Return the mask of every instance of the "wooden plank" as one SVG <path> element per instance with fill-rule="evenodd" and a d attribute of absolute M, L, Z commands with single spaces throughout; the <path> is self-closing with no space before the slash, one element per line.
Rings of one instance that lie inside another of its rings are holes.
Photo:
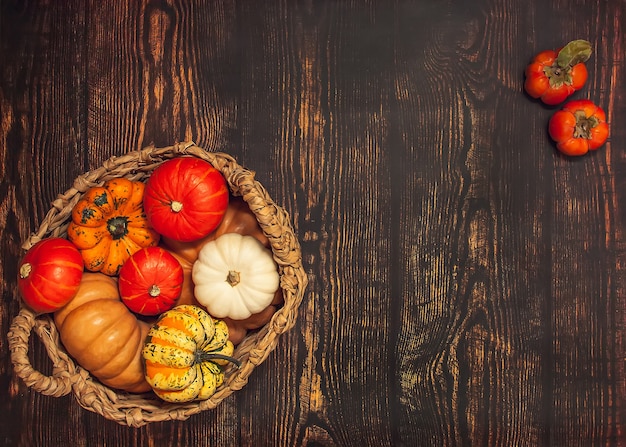
<path fill-rule="evenodd" d="M 0 82 L 0 104 L 2 111 L 2 124 L 0 134 L 2 175 L 0 179 L 1 214 L 0 233 L 2 252 L 0 274 L 3 278 L 2 332 L 6 334 L 10 321 L 19 309 L 16 297 L 17 259 L 22 256 L 21 245 L 36 228 L 58 193 L 63 191 L 83 169 L 82 143 L 85 116 L 81 112 L 80 92 L 84 87 L 84 68 L 82 64 L 85 52 L 81 36 L 85 28 L 85 12 L 74 4 L 60 10 L 38 1 L 20 5 L 2 4 L 2 78 Z M 56 433 L 55 425 L 66 423 L 75 424 L 81 410 L 72 405 L 69 398 L 50 399 L 35 393 L 26 393 L 24 384 L 18 378 L 9 376 L 10 366 L 5 342 L 1 342 L 4 349 L 3 381 L 3 414 L 15 414 L 14 418 L 3 431 L 5 442 L 26 445 L 41 445 L 60 439 L 76 445 L 85 432 L 78 430 L 62 434 Z M 43 373 L 51 374 L 51 365 L 41 343 L 33 341 L 31 345 L 31 360 Z M 48 163 L 53 158 L 57 163 Z"/>
<path fill-rule="evenodd" d="M 243 32 L 242 97 L 249 100 L 241 106 L 243 156 L 252 158 L 259 150 L 267 153 L 268 161 L 256 160 L 261 179 L 291 211 L 306 254 L 304 261 L 309 274 L 308 294 L 295 334 L 291 334 L 267 364 L 280 372 L 279 378 L 290 387 L 264 386 L 269 398 L 278 399 L 288 409 L 285 415 L 253 411 L 251 415 L 252 432 L 260 434 L 255 441 L 272 445 L 342 445 L 371 442 L 374 438 L 383 445 L 389 442 L 388 425 L 385 420 L 388 404 L 384 396 L 388 372 L 378 359 L 386 359 L 384 341 L 389 302 L 386 298 L 388 244 L 383 239 L 389 228 L 379 217 L 389 209 L 384 197 L 388 182 L 383 144 L 384 132 L 381 111 L 385 99 L 379 90 L 368 88 L 379 74 L 360 71 L 361 57 L 367 57 L 357 42 L 371 31 L 371 18 L 352 5 L 299 5 L 288 8 L 281 4 L 260 12 L 256 4 L 248 3 L 238 11 L 242 21 L 255 24 Z M 268 433 L 264 423 L 277 421 L 280 430 Z M 281 370 L 281 364 L 296 369 L 291 373 Z M 344 34 L 339 31 L 346 24 L 353 26 Z M 254 383 L 264 381 L 263 376 L 255 376 Z"/>
<path fill-rule="evenodd" d="M 540 405 L 538 333 L 541 315 L 529 296 L 533 271 L 524 271 L 527 257 L 540 256 L 543 249 L 536 239 L 537 200 L 543 193 L 529 186 L 537 165 L 517 152 L 511 143 L 523 137 L 524 130 L 516 126 L 514 114 L 508 113 L 510 103 L 526 101 L 516 89 L 519 81 L 515 66 L 501 64 L 500 54 L 515 52 L 518 48 L 501 48 L 506 44 L 507 20 L 514 19 L 516 11 L 491 10 L 488 4 L 454 5 L 465 13 L 451 16 L 450 9 L 433 6 L 429 9 L 417 2 L 403 5 L 398 14 L 396 62 L 399 80 L 396 95 L 399 119 L 398 142 L 404 149 L 399 165 L 416 167 L 406 175 L 398 221 L 406 224 L 400 247 L 406 273 L 402 286 L 401 327 L 397 339 L 400 363 L 401 398 L 406 404 L 401 422 L 403 442 L 437 445 L 462 445 L 472 443 L 491 445 L 537 445 L 540 434 L 534 412 Z M 428 17 L 428 25 L 419 29 L 419 39 L 402 39 L 422 18 Z M 480 19 L 480 14 L 500 17 L 497 34 Z M 536 199 L 526 204 L 526 197 Z"/>
<path fill-rule="evenodd" d="M 227 138 L 235 125 L 238 86 L 232 76 L 237 70 L 236 61 L 227 50 L 234 45 L 234 6 L 228 2 L 139 2 L 126 3 L 91 2 L 88 7 L 89 15 L 87 43 L 90 56 L 88 74 L 88 143 L 92 168 L 96 167 L 109 156 L 121 154 L 153 144 L 158 147 L 168 146 L 180 141 L 192 141 L 213 151 L 230 149 Z"/>

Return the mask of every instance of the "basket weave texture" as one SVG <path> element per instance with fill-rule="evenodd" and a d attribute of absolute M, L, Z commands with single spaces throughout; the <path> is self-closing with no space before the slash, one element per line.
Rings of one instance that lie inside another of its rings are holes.
<path fill-rule="evenodd" d="M 302 265 L 301 250 L 287 212 L 272 201 L 264 187 L 254 177 L 254 172 L 239 166 L 230 154 L 207 152 L 190 141 L 163 148 L 150 147 L 106 160 L 101 167 L 79 176 L 69 190 L 58 196 L 37 230 L 22 246 L 27 249 L 46 237 L 65 237 L 72 209 L 88 189 L 117 176 L 144 181 L 158 165 L 169 159 L 184 155 L 197 157 L 210 163 L 223 174 L 233 195 L 242 197 L 256 216 L 260 227 L 269 240 L 274 259 L 278 264 L 284 304 L 260 330 L 249 333 L 236 348 L 234 356 L 242 362 L 240 368 L 226 370 L 224 382 L 209 400 L 177 404 L 163 402 L 152 393 L 132 394 L 107 388 L 73 360 L 64 350 L 51 315 L 36 315 L 24 305 L 13 320 L 8 335 L 10 353 L 15 373 L 30 387 L 43 394 L 58 397 L 72 393 L 82 407 L 126 426 L 139 427 L 155 421 L 184 420 L 197 413 L 214 408 L 229 395 L 245 386 L 254 368 L 263 362 L 275 347 L 280 336 L 294 326 L 307 283 L 307 278 Z M 52 363 L 52 372 L 49 377 L 35 369 L 28 358 L 29 340 L 32 331 L 40 338 Z"/>

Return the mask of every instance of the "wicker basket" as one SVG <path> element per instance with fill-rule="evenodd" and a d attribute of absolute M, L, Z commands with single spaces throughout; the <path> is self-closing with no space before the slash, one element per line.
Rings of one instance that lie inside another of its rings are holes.
<path fill-rule="evenodd" d="M 241 368 L 227 370 L 224 383 L 209 400 L 176 404 L 164 402 L 152 394 L 131 394 L 111 389 L 103 385 L 70 357 L 60 343 L 58 332 L 50 314 L 36 315 L 24 306 L 12 322 L 8 336 L 11 357 L 16 374 L 30 387 L 43 394 L 58 397 L 72 393 L 81 406 L 125 426 L 139 427 L 155 421 L 184 420 L 202 411 L 214 408 L 229 395 L 245 386 L 254 368 L 263 362 L 275 347 L 279 336 L 294 326 L 307 282 L 301 259 L 301 250 L 286 211 L 274 203 L 260 183 L 255 180 L 253 172 L 242 167 L 228 154 L 207 152 L 190 141 L 163 148 L 150 147 L 106 160 L 101 167 L 77 177 L 72 188 L 57 198 L 35 234 L 24 243 L 23 248 L 28 249 L 43 238 L 54 236 L 65 236 L 72 209 L 86 190 L 111 178 L 123 176 L 133 180 L 144 180 L 162 162 L 180 155 L 191 155 L 209 162 L 224 175 L 233 195 L 242 197 L 256 216 L 261 228 L 269 240 L 274 257 L 279 266 L 280 281 L 285 303 L 260 330 L 249 333 L 237 347 L 234 356 L 241 361 Z M 42 341 L 53 366 L 51 375 L 47 376 L 36 370 L 29 361 L 28 352 L 30 334 L 34 331 Z"/>

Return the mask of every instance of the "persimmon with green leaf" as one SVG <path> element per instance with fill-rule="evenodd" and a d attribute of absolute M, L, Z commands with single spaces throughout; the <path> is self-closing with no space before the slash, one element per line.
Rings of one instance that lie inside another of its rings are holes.
<path fill-rule="evenodd" d="M 585 62 L 589 59 L 592 53 L 591 44 L 585 40 L 574 40 L 558 50 L 545 50 L 536 55 L 530 64 L 526 67 L 524 89 L 532 97 L 539 100 L 548 105 L 557 105 L 563 102 L 576 91 L 581 89 L 587 81 L 588 73 Z"/>

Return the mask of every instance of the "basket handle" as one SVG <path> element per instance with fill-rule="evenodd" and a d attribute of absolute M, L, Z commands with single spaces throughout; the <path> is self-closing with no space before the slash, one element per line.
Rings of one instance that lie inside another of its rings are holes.
<path fill-rule="evenodd" d="M 43 394 L 58 397 L 68 394 L 72 391 L 72 376 L 76 374 L 74 370 L 73 363 L 66 354 L 57 348 L 59 337 L 57 330 L 49 315 L 37 316 L 30 309 L 22 308 L 12 321 L 8 335 L 9 348 L 12 362 L 17 376 L 24 381 L 26 385 Z M 34 369 L 28 356 L 30 334 L 33 330 L 40 337 L 53 364 L 53 372 L 51 376 L 47 376 Z"/>

